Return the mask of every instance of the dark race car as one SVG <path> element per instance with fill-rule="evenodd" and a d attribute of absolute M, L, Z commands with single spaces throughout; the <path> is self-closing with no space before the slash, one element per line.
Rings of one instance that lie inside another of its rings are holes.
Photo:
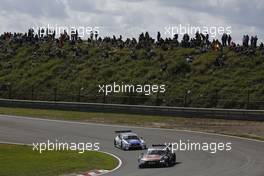
<path fill-rule="evenodd" d="M 138 160 L 138 166 L 139 168 L 150 167 L 168 167 L 172 166 L 176 164 L 176 154 L 171 152 L 170 148 L 164 145 L 153 145 L 151 146 L 153 147 L 148 149 L 146 154 L 144 154 L 142 153 Z"/>

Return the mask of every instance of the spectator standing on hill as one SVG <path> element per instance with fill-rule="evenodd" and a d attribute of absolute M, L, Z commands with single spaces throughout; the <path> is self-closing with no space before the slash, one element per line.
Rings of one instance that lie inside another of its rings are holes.
<path fill-rule="evenodd" d="M 231 35 L 228 35 L 228 46 L 231 46 L 232 39 Z"/>

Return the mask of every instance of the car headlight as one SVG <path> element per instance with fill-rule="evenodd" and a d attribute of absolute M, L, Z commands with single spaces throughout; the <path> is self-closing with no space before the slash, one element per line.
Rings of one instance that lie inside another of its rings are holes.
<path fill-rule="evenodd" d="M 124 140 L 125 141 L 123 141 L 125 145 L 129 145 L 129 143 L 128 142 Z"/>

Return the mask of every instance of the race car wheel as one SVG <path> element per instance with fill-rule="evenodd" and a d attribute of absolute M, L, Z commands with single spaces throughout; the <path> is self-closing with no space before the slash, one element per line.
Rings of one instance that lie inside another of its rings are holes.
<path fill-rule="evenodd" d="M 120 147 L 123 151 L 124 150 L 123 147 L 123 143 L 122 141 Z"/>
<path fill-rule="evenodd" d="M 173 159 L 169 161 L 169 165 L 170 167 L 174 165 L 174 160 Z"/>
<path fill-rule="evenodd" d="M 174 156 L 170 161 L 170 164 L 168 165 L 173 166 L 176 164 L 176 158 Z"/>
<path fill-rule="evenodd" d="M 165 163 L 165 167 L 169 167 L 171 163 L 170 161 L 166 161 Z"/>
<path fill-rule="evenodd" d="M 177 164 L 176 163 L 176 155 L 174 155 L 173 158 L 173 165 Z"/>
<path fill-rule="evenodd" d="M 116 145 L 116 140 L 114 140 L 114 147 L 118 147 Z"/>

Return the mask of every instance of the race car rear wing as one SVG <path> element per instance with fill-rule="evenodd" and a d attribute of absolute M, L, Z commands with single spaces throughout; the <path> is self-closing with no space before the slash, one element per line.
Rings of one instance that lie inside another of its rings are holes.
<path fill-rule="evenodd" d="M 130 130 L 123 130 L 119 131 L 115 131 L 115 133 L 129 133 L 133 131 Z"/>

